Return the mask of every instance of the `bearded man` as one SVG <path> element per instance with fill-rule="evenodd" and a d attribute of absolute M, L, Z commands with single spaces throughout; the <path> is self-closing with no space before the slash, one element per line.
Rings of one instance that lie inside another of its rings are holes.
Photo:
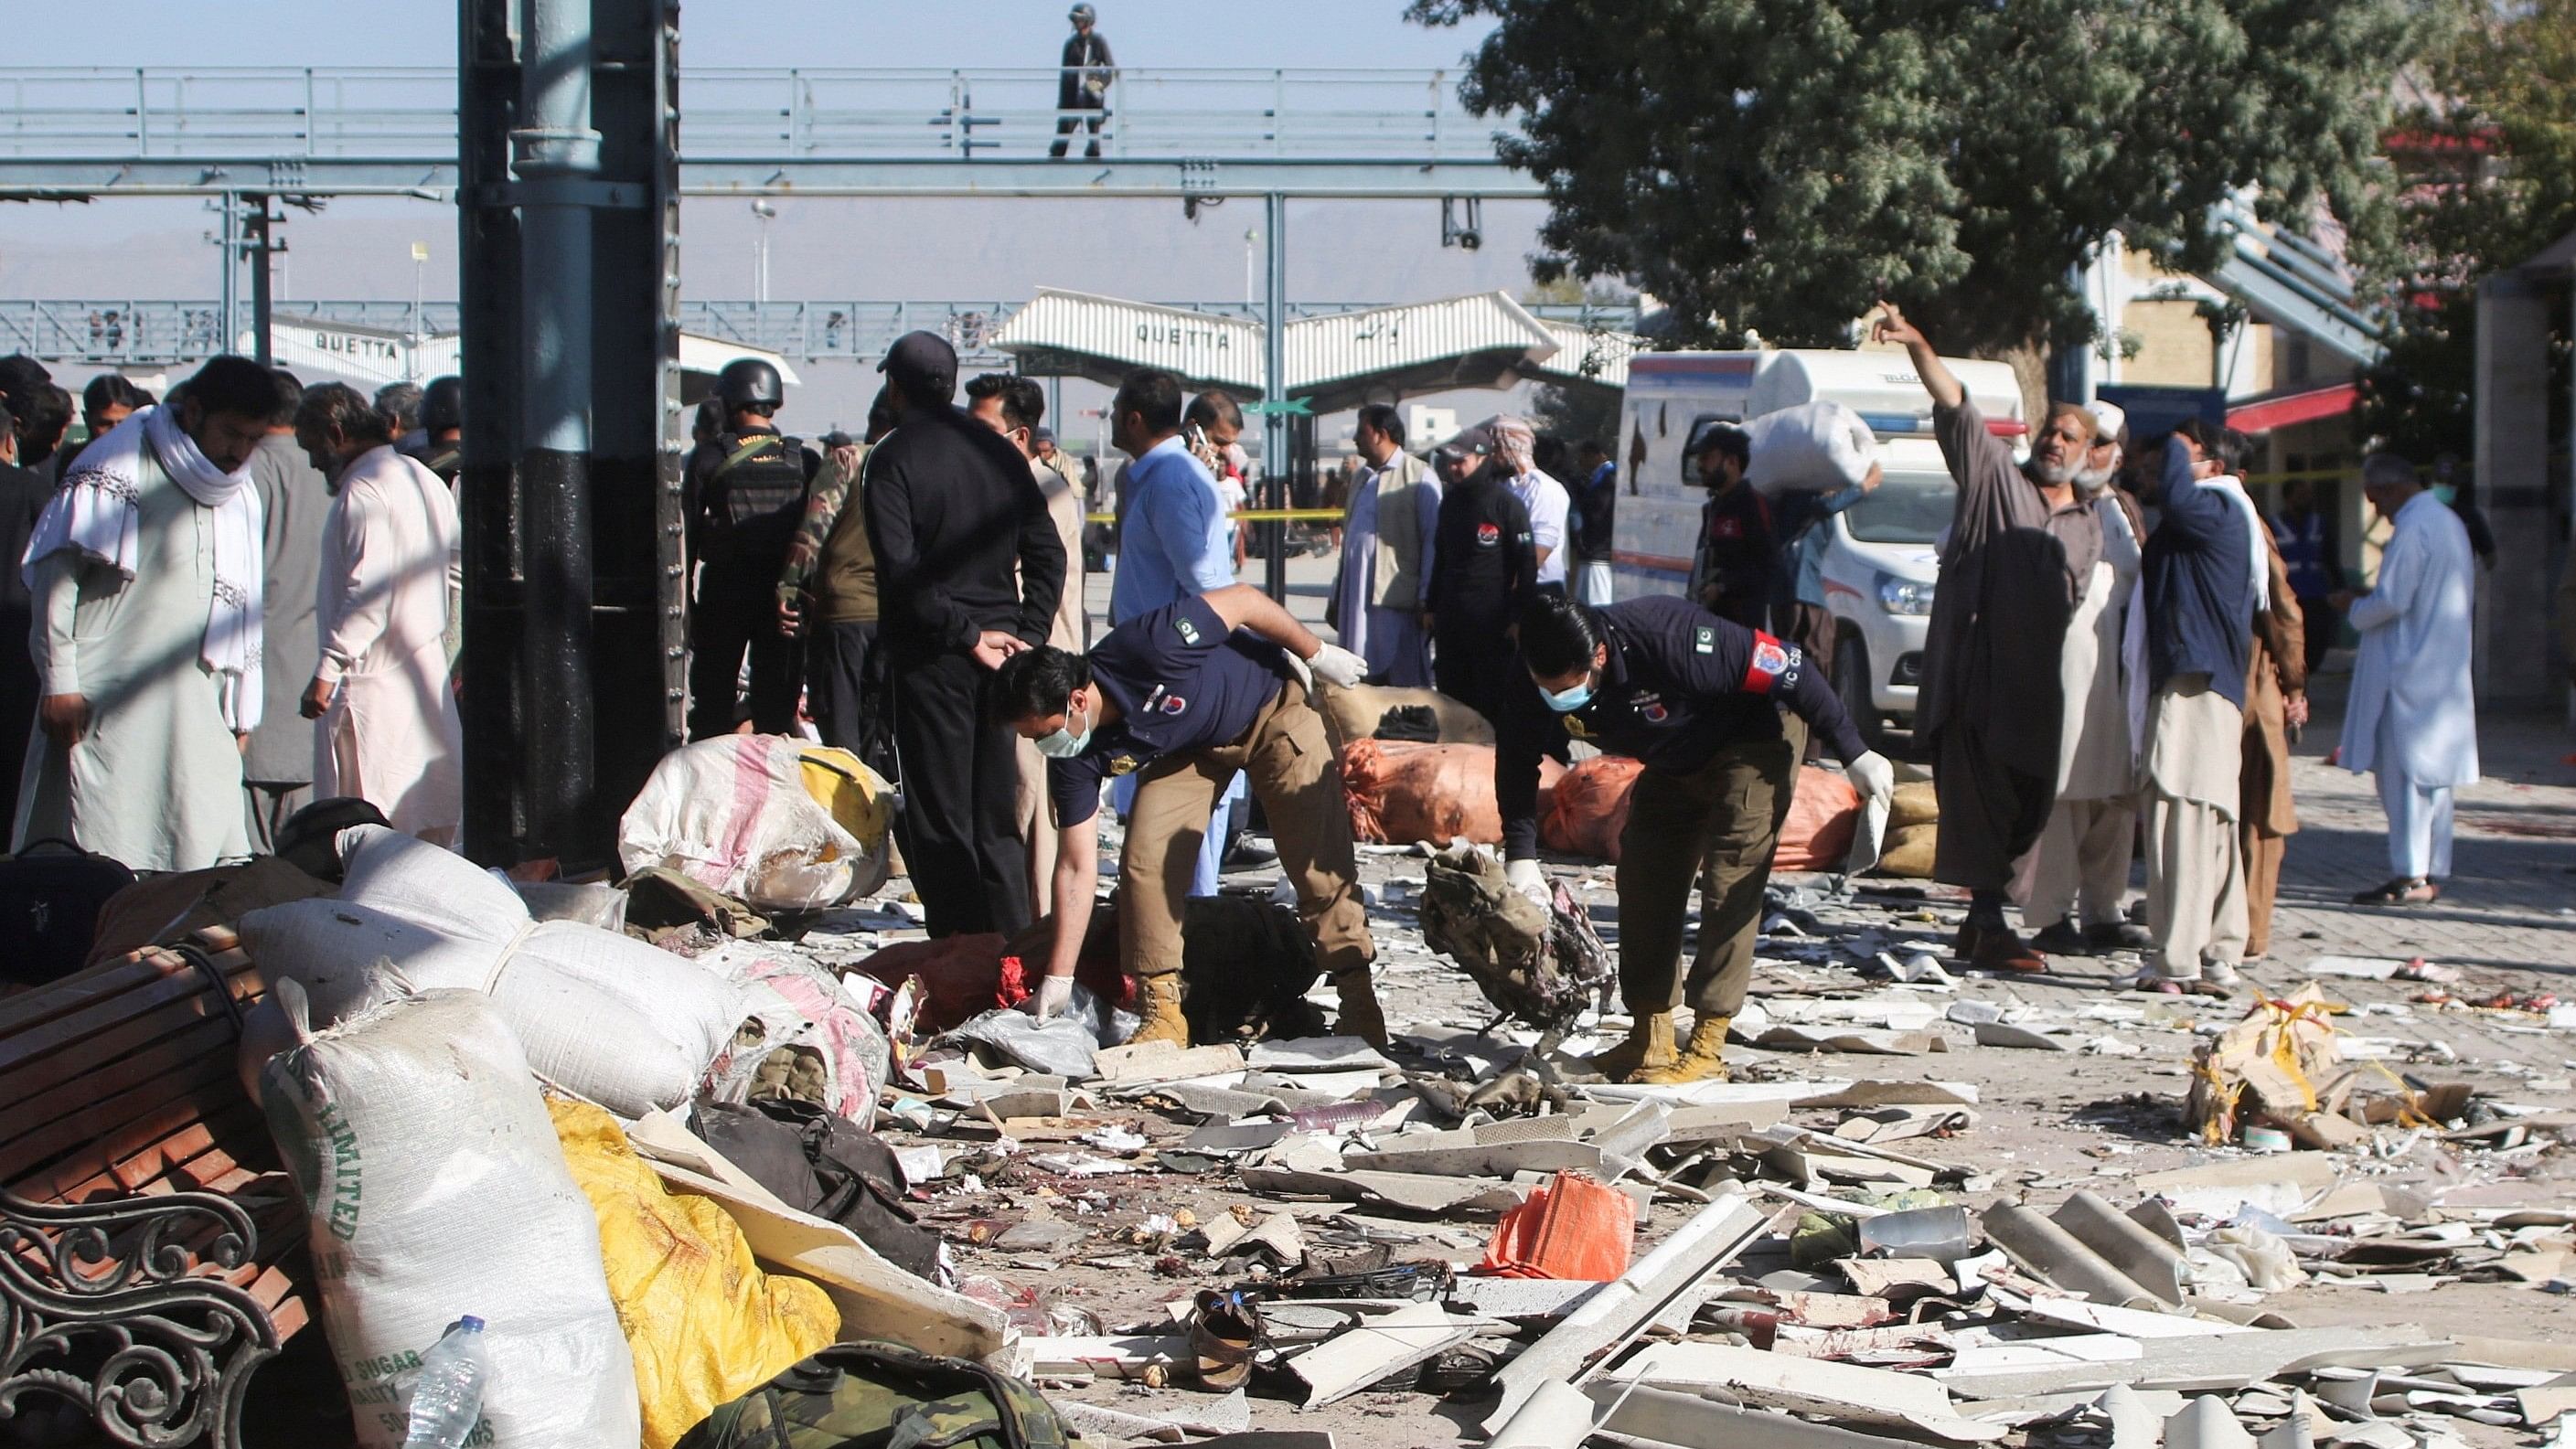
<path fill-rule="evenodd" d="M 2128 440 L 2124 413 L 2109 402 L 2088 405 L 2097 429 L 2074 486 L 2100 519 L 2103 551 L 2076 604 L 2059 659 L 2064 696 L 2055 803 L 2035 849 L 2025 857 L 2017 892 L 2034 949 L 2051 954 L 2087 954 L 2110 949 L 2144 949 L 2153 938 L 2124 914 L 2136 822 L 2135 734 L 2129 717 L 2133 685 L 2143 698 L 2143 631 L 2132 627 L 2146 531 L 2134 500 L 2110 483 L 2125 463 Z"/>
<path fill-rule="evenodd" d="M 2063 727 L 2062 653 L 2070 620 L 2104 553 L 2101 514 L 2074 486 L 2099 426 L 2081 406 L 2054 406 L 2026 465 L 2019 465 L 1924 335 L 1891 304 L 1873 326 L 1873 339 L 1904 345 L 1932 399 L 1935 434 L 1958 488 L 1927 640 L 1915 727 L 1932 744 L 1940 820 L 1934 878 L 1971 890 L 1971 907 L 1952 949 L 1973 970 L 2045 972 L 2048 962 L 2008 926 L 2003 910 L 2016 863 L 2036 844 L 2054 809 Z"/>

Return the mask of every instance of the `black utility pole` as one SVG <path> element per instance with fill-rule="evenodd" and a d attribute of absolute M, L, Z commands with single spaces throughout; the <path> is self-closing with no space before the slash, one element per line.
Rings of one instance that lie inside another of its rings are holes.
<path fill-rule="evenodd" d="M 671 0 L 460 0 L 460 242 L 465 420 L 459 495 L 465 534 L 465 848 L 487 864 L 554 857 L 569 871 L 612 865 L 615 822 L 656 760 L 678 740 L 681 699 L 677 342 L 677 5 Z"/>

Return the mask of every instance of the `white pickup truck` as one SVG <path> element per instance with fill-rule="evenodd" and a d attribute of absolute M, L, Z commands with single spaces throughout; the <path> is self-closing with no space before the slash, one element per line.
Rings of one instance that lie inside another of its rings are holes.
<path fill-rule="evenodd" d="M 1702 421 L 1740 421 L 1819 399 L 1835 400 L 1863 416 L 1880 442 L 1884 482 L 1872 494 L 1820 526 L 1829 529 L 1822 574 L 1828 608 L 1838 622 L 1831 677 L 1864 737 L 1875 744 L 1890 723 L 1904 729 L 1913 713 L 1938 568 L 1933 544 L 1950 522 L 1955 489 L 1931 431 L 1931 402 L 1905 353 L 1892 350 L 1774 350 L 1768 351 L 1645 353 L 1632 358 L 1622 409 L 1622 479 L 1613 534 L 1617 597 L 1683 592 L 1691 570 L 1706 494 L 1680 452 Z M 1996 433 L 2017 439 L 2027 433 L 2019 381 L 2008 364 L 1946 359 Z"/>

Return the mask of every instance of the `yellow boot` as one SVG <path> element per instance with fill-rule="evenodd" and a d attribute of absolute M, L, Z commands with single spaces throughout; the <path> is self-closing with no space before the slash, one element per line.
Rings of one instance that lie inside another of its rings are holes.
<path fill-rule="evenodd" d="M 1661 1011 L 1634 1018 L 1628 1037 L 1620 1043 L 1590 1059 L 1590 1068 L 1609 1082 L 1627 1082 L 1642 1070 L 1666 1068 L 1677 1059 L 1672 1011 Z"/>
<path fill-rule="evenodd" d="M 1695 1019 L 1692 1032 L 1678 1059 L 1667 1066 L 1641 1071 L 1628 1080 L 1645 1084 L 1668 1085 L 1705 1081 L 1726 1081 L 1730 1074 L 1721 1057 L 1731 1018 L 1703 1014 Z"/>
<path fill-rule="evenodd" d="M 1385 1020 L 1375 992 L 1371 971 L 1363 967 L 1342 973 L 1331 979 L 1339 998 L 1339 1012 L 1335 1030 L 1339 1035 L 1360 1037 L 1375 1049 L 1384 1050 L 1388 1045 Z"/>
<path fill-rule="evenodd" d="M 1134 1045 L 1167 1042 L 1185 1048 L 1190 1045 L 1189 1027 L 1183 1014 L 1178 972 L 1136 976 L 1138 1008 L 1143 1023 L 1127 1044 Z"/>

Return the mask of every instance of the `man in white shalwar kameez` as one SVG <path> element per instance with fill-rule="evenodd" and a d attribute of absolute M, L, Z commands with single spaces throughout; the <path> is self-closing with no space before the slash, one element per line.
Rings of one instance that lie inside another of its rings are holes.
<path fill-rule="evenodd" d="M 2128 705 L 2133 682 L 2143 695 L 2144 633 L 2130 625 L 2141 570 L 2143 530 L 2120 491 L 2108 486 L 2123 462 L 2124 413 L 2108 403 L 2089 405 L 2099 430 L 2074 483 L 2102 520 L 2103 550 L 2067 628 L 2060 667 L 2064 698 L 2057 795 L 2048 823 L 2018 872 L 2017 890 L 2034 949 L 2053 955 L 2150 946 L 2153 938 L 2123 913 L 2137 820 L 2136 752 Z"/>
<path fill-rule="evenodd" d="M 2451 870 L 2453 791 L 2480 778 L 2471 669 L 2473 558 L 2467 532 L 2457 514 L 2422 486 L 2411 463 L 2385 452 L 2365 460 L 2364 492 L 2379 513 L 2393 520 L 2394 534 L 2383 550 L 2375 586 L 2366 593 L 2337 592 L 2332 599 L 2360 636 L 2338 760 L 2346 770 L 2374 773 L 2389 827 L 2391 880 L 2354 898 L 2356 904 L 2413 905 L 2436 901 Z"/>
<path fill-rule="evenodd" d="M 1439 484 L 1421 460 L 1406 452 L 1404 423 L 1393 407 L 1376 403 L 1361 410 L 1353 438 L 1365 461 L 1349 500 L 1339 572 L 1334 587 L 1332 617 L 1342 645 L 1366 660 L 1371 681 L 1410 689 L 1431 686 L 1428 639 L 1422 627 L 1441 496 Z"/>
<path fill-rule="evenodd" d="M 383 812 L 393 827 L 435 844 L 453 845 L 462 816 L 462 744 L 457 702 L 449 686 L 445 633 L 457 574 L 460 531 L 451 492 L 426 466 L 396 450 L 387 428 L 363 395 L 343 384 L 310 388 L 295 419 L 298 442 L 332 484 L 334 497 L 323 533 L 317 614 L 320 653 L 301 711 L 317 721 L 316 796 L 363 798 Z"/>
<path fill-rule="evenodd" d="M 162 406 L 138 410 L 85 449 L 40 516 L 23 562 L 35 620 L 30 642 L 41 690 L 37 731 L 30 740 L 13 840 L 66 839 L 146 873 L 201 869 L 250 854 L 243 800 L 242 741 L 258 723 L 261 706 L 262 555 L 259 498 L 245 470 L 278 397 L 271 370 L 241 357 L 213 358 Z"/>

